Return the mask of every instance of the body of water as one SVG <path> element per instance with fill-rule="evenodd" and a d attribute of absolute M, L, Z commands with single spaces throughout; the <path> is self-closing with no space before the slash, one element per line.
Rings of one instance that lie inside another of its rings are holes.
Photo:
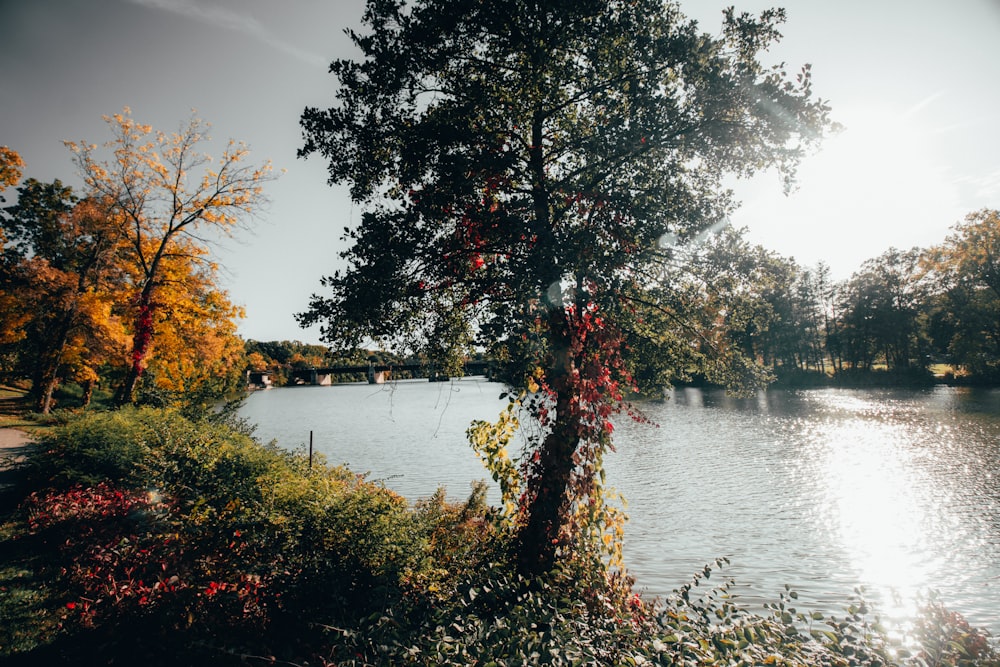
<path fill-rule="evenodd" d="M 938 387 L 926 390 L 771 390 L 752 400 L 736 400 L 719 391 L 677 390 L 663 400 L 639 404 L 655 426 L 619 418 L 615 434 L 617 452 L 606 457 L 608 480 L 627 500 L 626 563 L 647 595 L 666 595 L 718 556 L 728 557 L 732 564 L 721 573 L 737 578 L 738 592 L 750 603 L 774 599 L 786 583 L 799 592 L 800 607 L 840 614 L 855 586 L 863 585 L 889 622 L 911 618 L 918 598 L 936 589 L 945 603 L 1000 636 L 1000 391 Z M 444 486 L 453 500 L 466 497 L 471 481 L 488 477 L 463 435 L 472 419 L 494 420 L 502 406 L 501 385 L 469 378 L 449 383 L 408 381 L 376 387 L 365 384 L 274 389 L 250 395 L 241 413 L 258 425 L 257 437 L 304 450 L 313 431 L 313 447 L 332 463 L 346 463 L 413 500 Z"/>

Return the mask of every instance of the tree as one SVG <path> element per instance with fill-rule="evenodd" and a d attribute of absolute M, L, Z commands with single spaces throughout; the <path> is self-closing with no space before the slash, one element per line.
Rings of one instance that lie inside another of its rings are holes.
<path fill-rule="evenodd" d="M 110 312 L 115 299 L 114 288 L 120 284 L 114 259 L 121 240 L 118 225 L 109 217 L 108 202 L 91 199 L 77 200 L 70 189 L 57 180 L 48 185 L 29 178 L 18 190 L 18 203 L 6 208 L 0 222 L 6 241 L 0 275 L 5 292 L 18 294 L 17 305 L 7 315 L 20 318 L 22 332 L 20 361 L 32 378 L 32 392 L 36 410 L 44 414 L 49 412 L 61 371 L 65 370 L 83 385 L 91 388 L 97 377 L 95 368 L 117 353 L 121 338 L 121 323 Z"/>
<path fill-rule="evenodd" d="M 245 360 L 244 343 L 237 333 L 237 320 L 243 317 L 243 309 L 232 304 L 227 294 L 216 286 L 214 273 L 195 262 L 174 264 L 159 288 L 155 325 L 156 335 L 155 349 L 150 355 L 140 396 L 157 396 L 155 402 L 177 404 L 197 410 L 208 406 L 222 397 L 230 396 L 238 389 L 245 389 Z"/>
<path fill-rule="evenodd" d="M 14 187 L 20 181 L 23 171 L 25 165 L 20 155 L 14 150 L 6 146 L 0 146 L 0 191 L 10 187 Z M 0 204 L 4 201 L 0 196 Z"/>
<path fill-rule="evenodd" d="M 541 427 L 520 461 L 523 488 L 517 521 L 521 569 L 542 572 L 571 550 L 589 509 L 600 502 L 601 458 L 611 443 L 611 416 L 620 408 L 633 381 L 625 348 L 637 337 L 661 355 L 678 354 L 684 327 L 666 336 L 639 321 L 653 312 L 676 324 L 670 293 L 657 291 L 655 279 L 673 251 L 666 239 L 684 241 L 724 219 L 734 204 L 722 178 L 774 166 L 790 178 L 800 155 L 820 137 L 827 122 L 827 105 L 812 98 L 809 68 L 790 78 L 782 68 L 764 68 L 757 56 L 777 39 L 784 12 L 772 9 L 757 18 L 726 11 L 720 37 L 705 35 L 672 4 L 655 0 L 417 0 L 411 4 L 369 0 L 363 20 L 368 33 L 349 33 L 363 57 L 333 62 L 330 70 L 338 79 L 336 106 L 303 112 L 304 156 L 317 153 L 327 159 L 330 183 L 348 183 L 354 200 L 367 206 L 359 228 L 346 230 L 348 269 L 322 279 L 328 294 L 313 297 L 300 323 L 321 325 L 326 342 L 350 348 L 365 338 L 417 348 L 433 334 L 440 341 L 461 341 L 468 325 L 507 365 L 513 385 L 539 389 L 531 404 Z"/>
<path fill-rule="evenodd" d="M 953 233 L 939 246 L 929 249 L 926 256 L 926 265 L 937 289 L 935 310 L 933 314 L 934 332 L 939 348 L 946 350 L 955 364 L 966 367 L 975 375 L 989 379 L 1000 374 L 1000 213 L 996 210 L 984 209 L 970 214 L 953 228 Z"/>
<path fill-rule="evenodd" d="M 919 267 L 921 253 L 917 248 L 906 251 L 891 248 L 880 256 L 866 261 L 858 272 L 851 276 L 841 291 L 841 332 L 845 352 L 853 367 L 871 371 L 876 360 L 882 360 L 890 371 L 907 371 L 916 362 L 919 367 L 924 367 L 926 346 L 920 319 L 926 302 L 925 283 L 921 278 Z"/>
<path fill-rule="evenodd" d="M 16 294 L 9 290 L 0 290 L 0 349 L 6 348 L 20 340 L 23 336 L 23 327 L 26 318 L 17 310 L 20 302 Z M 6 146 L 0 146 L 0 193 L 9 188 L 17 185 L 22 177 L 24 162 L 18 153 Z M 0 257 L 3 261 L 0 265 L 6 272 L 7 266 L 7 255 L 3 253 Z M 0 252 L 5 248 L 6 240 L 5 236 L 0 236 Z M 5 353 L 3 367 L 4 371 L 9 370 L 7 360 L 9 355 Z M 7 200 L 0 194 L 0 204 Z"/>
<path fill-rule="evenodd" d="M 126 107 L 125 112 L 105 118 L 114 137 L 105 146 L 111 153 L 110 159 L 100 160 L 96 144 L 66 142 L 84 179 L 90 196 L 113 202 L 114 213 L 121 222 L 133 277 L 131 305 L 132 339 L 129 368 L 115 398 L 118 404 L 131 403 L 139 380 L 149 360 L 158 324 L 165 321 L 164 302 L 157 297 L 172 275 L 192 277 L 199 271 L 171 268 L 172 264 L 204 263 L 205 246 L 201 236 L 211 231 L 229 235 L 241 220 L 256 213 L 266 201 L 262 185 L 273 177 L 270 163 L 256 165 L 246 164 L 249 151 L 244 144 L 230 141 L 217 162 L 198 149 L 207 138 L 208 125 L 194 116 L 176 134 L 154 133 L 151 127 L 135 122 Z"/>

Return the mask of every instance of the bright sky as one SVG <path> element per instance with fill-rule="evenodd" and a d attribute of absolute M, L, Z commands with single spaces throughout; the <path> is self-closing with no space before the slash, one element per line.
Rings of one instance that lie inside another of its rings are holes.
<path fill-rule="evenodd" d="M 240 333 L 257 340 L 295 339 L 318 343 L 318 331 L 299 329 L 292 315 L 306 308 L 310 294 L 319 290 L 319 278 L 336 267 L 342 229 L 361 217 L 343 190 L 328 187 L 321 159 L 298 160 L 294 155 L 301 142 L 298 119 L 303 107 L 331 105 L 334 79 L 325 72 L 329 60 L 353 54 L 342 28 L 359 23 L 361 0 L 0 0 L 4 36 L 0 45 L 0 144 L 18 150 L 27 163 L 26 177 L 80 184 L 62 139 L 101 143 L 111 136 L 100 117 L 131 107 L 135 120 L 172 132 L 194 111 L 211 124 L 218 144 L 230 138 L 247 142 L 258 161 L 268 158 L 288 172 L 268 188 L 272 204 L 252 228 L 217 250 L 229 295 L 247 311 Z M 783 41 L 770 56 L 794 68 L 812 62 L 815 92 L 833 105 L 834 117 L 848 128 L 800 168 L 800 190 L 785 198 L 775 174 L 735 186 L 744 205 L 732 223 L 749 229 L 749 239 L 809 267 L 822 260 L 831 266 L 835 278 L 844 278 L 891 246 L 905 248 L 938 244 L 967 213 L 1000 204 L 1000 0 L 793 0 L 781 1 L 682 0 L 682 8 L 708 32 L 716 33 L 725 4 L 754 13 L 774 4 L 788 9 Z"/>

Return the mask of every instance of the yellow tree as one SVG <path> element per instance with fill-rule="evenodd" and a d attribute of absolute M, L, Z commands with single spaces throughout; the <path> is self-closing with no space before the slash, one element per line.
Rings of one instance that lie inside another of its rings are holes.
<path fill-rule="evenodd" d="M 200 261 L 206 250 L 189 245 L 185 252 L 171 258 L 164 264 L 163 279 L 155 301 L 153 326 L 157 333 L 148 355 L 148 388 L 167 395 L 184 395 L 196 403 L 199 397 L 213 398 L 231 389 L 242 379 L 245 362 L 244 344 L 237 334 L 236 320 L 243 316 L 242 309 L 232 304 L 226 293 L 216 287 L 214 278 L 215 264 Z"/>
<path fill-rule="evenodd" d="M 165 302 L 156 296 L 166 283 L 167 266 L 173 258 L 185 257 L 194 262 L 204 262 L 205 238 L 213 233 L 230 235 L 241 221 L 253 216 L 267 202 L 262 186 L 274 176 L 269 162 L 258 165 L 248 163 L 249 150 L 245 144 L 231 140 L 217 160 L 199 149 L 208 139 L 208 124 L 194 116 L 176 133 L 154 132 L 151 126 L 134 121 L 128 108 L 105 119 L 112 131 L 112 139 L 104 145 L 111 157 L 102 157 L 96 144 L 66 142 L 91 194 L 113 199 L 127 240 L 129 262 L 134 274 L 133 294 L 131 298 L 132 342 L 127 372 L 115 400 L 120 405 L 132 402 L 139 379 L 148 363 L 158 324 L 166 320 L 156 310 Z"/>

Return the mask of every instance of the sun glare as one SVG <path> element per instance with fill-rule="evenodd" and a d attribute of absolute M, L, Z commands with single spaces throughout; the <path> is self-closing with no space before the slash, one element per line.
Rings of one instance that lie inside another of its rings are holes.
<path fill-rule="evenodd" d="M 874 434 L 872 424 L 859 421 L 846 424 L 832 439 L 840 446 L 831 451 L 825 463 L 826 483 L 837 529 L 865 583 L 877 585 L 889 594 L 889 599 L 884 601 L 888 614 L 912 612 L 920 582 L 927 580 L 922 571 L 926 564 L 921 562 L 921 525 L 920 505 L 912 494 L 913 484 L 889 433 Z"/>
<path fill-rule="evenodd" d="M 827 140 L 820 152 L 804 160 L 798 171 L 798 189 L 786 198 L 774 193 L 773 179 L 751 183 L 751 195 L 743 197 L 745 205 L 733 218 L 735 225 L 749 227 L 751 240 L 811 267 L 821 259 L 836 268 L 846 265 L 845 277 L 865 260 L 876 257 L 891 246 L 903 249 L 942 242 L 945 230 L 961 218 L 957 191 L 945 167 L 935 159 L 932 147 L 935 130 L 919 122 L 919 112 L 896 114 L 871 109 L 844 111 L 836 115 L 845 128 Z"/>

